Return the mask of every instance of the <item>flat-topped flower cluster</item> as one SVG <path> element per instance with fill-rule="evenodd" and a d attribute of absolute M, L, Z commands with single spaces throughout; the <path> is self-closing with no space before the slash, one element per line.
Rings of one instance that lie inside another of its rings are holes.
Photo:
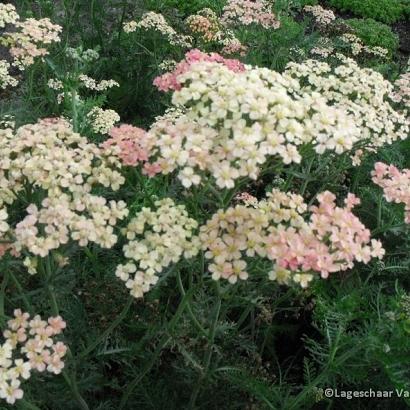
<path fill-rule="evenodd" d="M 261 167 L 271 156 L 278 156 L 286 164 L 302 161 L 299 149 L 302 145 L 311 144 L 319 154 L 329 150 L 339 154 L 352 149 L 354 144 L 362 138 L 370 138 L 371 134 L 362 131 L 367 125 L 348 110 L 348 102 L 335 103 L 337 88 L 343 86 L 342 79 L 350 86 L 344 77 L 336 83 L 334 92 L 315 89 L 309 85 L 302 85 L 305 75 L 317 80 L 320 89 L 320 77 L 326 83 L 328 71 L 332 71 L 328 64 L 315 62 L 290 66 L 283 74 L 264 68 L 234 65 L 235 70 L 224 61 L 218 62 L 200 59 L 190 64 L 183 61 L 183 68 L 161 77 L 155 81 L 163 89 L 175 89 L 172 99 L 174 106 L 184 108 L 184 113 L 170 121 L 157 121 L 149 132 L 155 136 L 156 142 L 151 158 L 164 174 L 179 170 L 179 177 L 186 187 L 199 183 L 204 172 L 209 172 L 215 179 L 219 188 L 232 188 L 239 177 L 257 178 Z M 396 130 L 392 129 L 390 140 L 397 138 Z M 346 66 L 341 66 L 340 74 L 347 70 Z M 389 122 L 394 121 L 394 116 L 390 116 Z M 368 85 L 369 93 L 374 90 Z"/>
<path fill-rule="evenodd" d="M 405 222 L 410 224 L 410 169 L 405 169 L 401 171 L 393 165 L 388 165 L 381 162 L 377 162 L 373 171 L 372 172 L 372 179 L 374 183 L 383 188 L 384 196 L 388 202 L 403 203 L 405 206 Z"/>
<path fill-rule="evenodd" d="M 176 205 L 169 197 L 154 203 L 156 209 L 144 208 L 129 223 L 124 233 L 129 241 L 123 248 L 124 254 L 129 261 L 124 265 L 118 265 L 115 275 L 125 282 L 131 293 L 134 297 L 142 297 L 159 279 L 158 275 L 172 263 L 178 262 L 181 257 L 190 258 L 196 255 L 200 249 L 198 237 L 193 234 L 199 224 L 189 217 L 184 205 Z"/>
<path fill-rule="evenodd" d="M 126 216 L 128 211 L 124 202 L 108 201 L 103 197 L 92 193 L 93 188 L 98 185 L 117 190 L 125 180 L 120 171 L 121 164 L 116 156 L 110 155 L 73 131 L 70 125 L 62 119 L 40 120 L 37 124 L 23 125 L 15 133 L 10 129 L 0 130 L 0 208 L 2 208 L 2 236 L 9 239 L 13 244 L 13 249 L 19 252 L 25 250 L 34 255 L 45 257 L 51 250 L 56 249 L 72 240 L 77 242 L 81 246 L 86 246 L 90 242 L 94 242 L 105 248 L 111 247 L 116 243 L 117 237 L 114 232 L 115 223 Z M 5 209 L 12 208 L 14 203 L 23 199 L 29 203 L 26 209 L 27 215 L 19 221 L 8 222 L 14 227 L 5 232 Z"/>
<path fill-rule="evenodd" d="M 217 212 L 200 230 L 200 239 L 206 258 L 212 260 L 209 269 L 215 281 L 222 278 L 234 283 L 239 279 L 246 280 L 249 275 L 246 261 L 256 256 L 267 258 L 273 262 L 273 269 L 269 274 L 270 279 L 276 280 L 281 284 L 299 283 L 304 288 L 317 274 L 326 279 L 330 273 L 342 271 L 352 268 L 355 262 L 368 263 L 372 257 L 382 257 L 384 253 L 380 241 L 370 240 L 370 232 L 351 211 L 354 206 L 361 201 L 351 193 L 346 199 L 344 208 L 336 206 L 334 195 L 327 191 L 319 194 L 317 198 L 319 205 L 310 207 L 308 219 L 305 218 L 308 208 L 300 195 L 282 192 L 275 189 L 268 193 L 266 200 L 256 201 L 247 199 L 247 204 L 234 206 Z"/>
<path fill-rule="evenodd" d="M 275 29 L 279 28 L 280 24 L 279 20 L 276 17 L 272 10 L 272 3 L 267 0 L 257 0 L 253 1 L 247 0 L 228 0 L 227 4 L 224 7 L 221 21 L 228 26 L 235 26 L 240 25 L 247 26 L 253 24 L 259 25 L 266 29 L 271 28 Z"/>
<path fill-rule="evenodd" d="M 0 398 L 4 399 L 7 403 L 12 404 L 23 397 L 23 391 L 20 387 L 22 381 L 30 378 L 33 371 L 43 372 L 46 371 L 55 374 L 60 374 L 64 366 L 63 359 L 67 351 L 67 347 L 63 342 L 54 340 L 60 334 L 67 325 L 60 316 L 51 317 L 46 321 L 42 320 L 38 314 L 30 320 L 30 315 L 21 311 L 20 309 L 14 309 L 14 318 L 8 321 L 8 328 L 2 333 L 5 339 L 4 343 L 0 345 Z"/>
<path fill-rule="evenodd" d="M 397 140 L 407 138 L 410 127 L 409 119 L 402 113 L 396 110 L 390 103 L 388 98 L 393 88 L 392 84 L 379 73 L 369 68 L 362 68 L 352 59 L 338 54 L 341 63 L 335 68 L 326 63 L 313 60 L 308 60 L 301 64 L 290 63 L 285 73 L 299 80 L 302 85 L 301 92 L 318 92 L 331 105 L 336 109 L 340 109 L 347 113 L 353 123 L 360 131 L 359 139 L 363 145 L 369 148 L 378 148 L 386 144 L 390 144 Z M 324 139 L 319 152 L 328 148 L 329 144 L 334 145 L 329 140 Z"/>

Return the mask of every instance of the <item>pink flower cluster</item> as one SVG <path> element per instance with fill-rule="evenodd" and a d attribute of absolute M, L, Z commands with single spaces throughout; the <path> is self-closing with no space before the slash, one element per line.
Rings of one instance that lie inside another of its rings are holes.
<path fill-rule="evenodd" d="M 45 321 L 37 314 L 31 321 L 29 313 L 23 313 L 19 308 L 14 311 L 14 318 L 8 321 L 8 327 L 3 333 L 6 340 L 3 344 L 0 344 L 0 397 L 6 400 L 10 404 L 14 404 L 16 400 L 23 398 L 23 391 L 20 387 L 21 383 L 21 379 L 29 379 L 32 371 L 44 372 L 46 370 L 51 373 L 59 375 L 64 367 L 64 363 L 62 359 L 65 355 L 68 347 L 63 343 L 59 341 L 55 342 L 54 337 L 62 333 L 66 326 L 66 324 L 60 316 L 52 317 Z"/>
<path fill-rule="evenodd" d="M 383 188 L 384 196 L 388 202 L 403 203 L 405 204 L 405 222 L 410 224 L 410 169 L 405 169 L 401 171 L 393 165 L 389 165 L 379 162 L 375 164 L 374 170 L 372 173 L 372 178 L 373 182 Z"/>
<path fill-rule="evenodd" d="M 246 259 L 255 256 L 267 258 L 273 262 L 273 269 L 269 274 L 269 278 L 281 284 L 299 283 L 303 288 L 318 275 L 326 279 L 330 273 L 351 269 L 356 261 L 368 263 L 372 257 L 383 258 L 384 251 L 380 242 L 370 239 L 370 232 L 352 212 L 352 208 L 361 201 L 350 193 L 346 199 L 344 208 L 336 207 L 334 194 L 327 191 L 318 195 L 319 206 L 311 206 L 308 220 L 306 216 L 307 207 L 301 196 L 274 190 L 265 199 L 258 202 L 247 194 L 241 195 L 238 199 L 245 200 L 245 204 L 218 211 L 200 230 L 200 238 L 206 259 L 212 259 L 209 268 L 214 280 L 222 278 L 234 283 L 239 279 L 245 280 L 249 276 Z"/>
<path fill-rule="evenodd" d="M 257 24 L 266 29 L 270 28 L 277 29 L 281 25 L 272 11 L 269 2 L 265 0 L 229 0 L 223 10 L 222 21 L 226 26 L 244 25 Z"/>
<path fill-rule="evenodd" d="M 316 197 L 320 206 L 313 206 L 309 209 L 312 212 L 308 223 L 300 229 L 279 227 L 273 230 L 268 239 L 268 256 L 277 263 L 279 267 L 292 271 L 315 272 L 320 273 L 322 278 L 327 278 L 330 273 L 352 269 L 355 261 L 368 263 L 372 257 L 383 258 L 384 251 L 379 241 L 372 239 L 370 242 L 370 232 L 352 212 L 352 208 L 361 202 L 355 195 L 349 194 L 345 201 L 345 208 L 337 207 L 335 203 L 336 196 L 327 190 Z"/>
<path fill-rule="evenodd" d="M 143 129 L 126 124 L 123 124 L 118 127 L 113 127 L 109 132 L 110 138 L 105 141 L 101 146 L 102 148 L 106 150 L 111 154 L 117 155 L 123 164 L 129 166 L 134 166 L 141 162 L 147 161 L 154 142 L 150 135 Z"/>
<path fill-rule="evenodd" d="M 186 53 L 185 59 L 178 63 L 176 67 L 172 72 L 166 73 L 155 78 L 154 84 L 160 91 L 179 90 L 182 88 L 181 84 L 178 79 L 179 76 L 188 72 L 193 64 L 200 62 L 216 62 L 224 65 L 233 72 L 241 72 L 245 71 L 245 67 L 238 59 L 226 59 L 217 53 L 213 53 L 207 54 L 197 49 L 193 49 Z"/>

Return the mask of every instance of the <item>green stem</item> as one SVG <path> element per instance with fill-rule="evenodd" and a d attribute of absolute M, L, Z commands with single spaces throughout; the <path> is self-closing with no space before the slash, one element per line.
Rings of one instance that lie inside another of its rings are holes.
<path fill-rule="evenodd" d="M 30 313 L 32 316 L 34 313 L 34 311 L 31 305 L 31 304 L 25 294 L 23 288 L 18 280 L 14 274 L 10 271 L 9 270 L 9 274 L 11 279 L 16 287 L 21 298 L 22 299 L 25 306 L 26 311 Z"/>
<path fill-rule="evenodd" d="M 44 259 L 40 260 L 40 272 L 44 275 L 45 284 L 49 298 L 51 308 L 53 315 L 58 316 L 59 314 L 59 309 L 57 300 L 55 295 L 53 286 L 51 284 L 53 274 L 52 273 L 51 258 L 49 254 L 44 262 Z M 62 374 L 64 378 L 79 406 L 81 410 L 89 410 L 88 405 L 82 397 L 79 391 L 76 379 L 76 363 L 70 349 L 67 349 L 67 358 L 73 362 L 74 369 L 71 376 L 68 374 L 67 370 L 63 370 Z"/>
<path fill-rule="evenodd" d="M 204 371 L 200 375 L 197 382 L 195 387 L 191 395 L 190 401 L 188 407 L 190 409 L 194 409 L 196 401 L 198 397 L 203 381 L 207 378 L 212 357 L 213 352 L 215 335 L 221 307 L 221 296 L 220 292 L 219 283 L 215 282 L 217 297 L 217 301 L 215 307 L 215 312 L 214 319 L 211 325 L 208 338 L 208 348 L 205 356 L 205 360 Z"/>
<path fill-rule="evenodd" d="M 192 321 L 199 331 L 206 337 L 208 337 L 208 333 L 206 331 L 199 322 L 195 316 L 192 310 L 190 303 L 188 301 L 187 306 L 187 311 L 192 320 Z M 180 273 L 178 270 L 177 275 L 177 280 L 179 289 L 183 297 L 186 295 L 185 289 L 184 289 Z"/>
<path fill-rule="evenodd" d="M 102 341 L 106 339 L 109 334 L 121 323 L 126 316 L 131 306 L 134 299 L 131 295 L 123 309 L 120 313 L 107 329 L 98 337 L 82 352 L 78 356 L 78 358 L 82 359 L 95 349 Z"/>
<path fill-rule="evenodd" d="M 4 306 L 5 300 L 5 293 L 8 281 L 9 281 L 9 275 L 7 271 L 5 271 L 3 279 L 1 286 L 0 293 L 0 320 L 3 326 L 4 326 L 5 322 L 5 310 Z"/>
<path fill-rule="evenodd" d="M 164 347 L 169 343 L 172 338 L 168 334 L 176 324 L 182 315 L 193 293 L 194 288 L 191 288 L 185 295 L 182 299 L 178 307 L 176 312 L 173 317 L 169 322 L 167 326 L 167 331 L 161 339 L 150 360 L 143 368 L 141 373 L 129 384 L 122 397 L 120 403 L 118 410 L 124 409 L 127 403 L 130 396 L 139 383 L 152 368 L 160 355 Z"/>

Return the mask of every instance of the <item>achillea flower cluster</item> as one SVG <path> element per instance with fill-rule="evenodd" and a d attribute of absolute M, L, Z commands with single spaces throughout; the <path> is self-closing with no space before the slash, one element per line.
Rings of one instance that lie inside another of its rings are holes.
<path fill-rule="evenodd" d="M 357 56 L 360 54 L 365 53 L 373 55 L 377 57 L 386 58 L 390 52 L 388 50 L 382 47 L 378 46 L 372 46 L 374 47 L 364 45 L 361 39 L 355 35 L 350 33 L 345 33 L 339 38 L 350 47 L 352 55 Z"/>
<path fill-rule="evenodd" d="M 123 28 L 126 33 L 130 33 L 134 32 L 138 29 L 148 30 L 152 30 L 161 33 L 165 37 L 166 37 L 170 44 L 175 46 L 179 46 L 183 48 L 188 48 L 192 47 L 192 37 L 180 34 L 168 24 L 163 15 L 158 13 L 152 12 L 148 12 L 142 16 L 142 18 L 139 22 L 131 21 L 124 24 Z"/>
<path fill-rule="evenodd" d="M 129 241 L 123 248 L 125 257 L 129 260 L 125 265 L 118 265 L 116 272 L 116 276 L 123 280 L 133 296 L 137 298 L 142 297 L 159 279 L 158 275 L 172 263 L 177 263 L 182 257 L 191 258 L 197 254 L 200 247 L 198 237 L 193 234 L 197 227 L 197 222 L 189 217 L 184 205 L 176 205 L 170 198 L 154 202 L 156 209 L 144 208 L 131 220 L 124 233 Z"/>
<path fill-rule="evenodd" d="M 382 257 L 384 252 L 379 241 L 370 240 L 370 233 L 350 210 L 360 201 L 352 193 L 347 197 L 344 208 L 336 207 L 335 196 L 327 191 L 318 196 L 319 206 L 311 206 L 309 219 L 305 221 L 307 206 L 300 195 L 284 193 L 274 189 L 265 199 L 256 204 L 253 200 L 250 206 L 239 205 L 217 212 L 200 230 L 200 239 L 206 258 L 212 260 L 209 269 L 214 280 L 222 278 L 234 284 L 239 279 L 245 280 L 249 276 L 246 259 L 256 256 L 270 259 L 275 266 L 268 276 L 281 284 L 298 283 L 304 288 L 317 274 L 326 279 L 331 273 L 351 269 L 356 261 L 368 263 L 372 257 Z"/>
<path fill-rule="evenodd" d="M 410 124 L 409 119 L 402 113 L 395 110 L 388 100 L 393 87 L 391 83 L 383 78 L 381 74 L 368 68 L 362 68 L 352 59 L 338 54 L 338 58 L 342 61 L 340 65 L 333 68 L 327 63 L 309 59 L 302 64 L 289 63 L 285 73 L 299 80 L 303 86 L 301 91 L 305 93 L 318 92 L 332 107 L 345 111 L 349 116 L 353 124 L 360 129 L 359 139 L 363 145 L 370 149 L 378 148 L 386 144 L 390 144 L 397 140 L 407 138 Z M 333 140 L 319 137 L 322 141 L 318 152 L 322 152 L 337 143 L 338 137 Z M 348 149 L 352 147 L 351 142 Z"/>
<path fill-rule="evenodd" d="M 266 29 L 272 28 L 276 29 L 280 27 L 280 23 L 272 11 L 272 7 L 269 1 L 265 0 L 257 0 L 253 1 L 249 0 L 228 0 L 228 1 L 223 10 L 222 21 L 226 26 L 235 26 L 242 25 L 247 26 L 253 24 L 259 25 Z"/>
<path fill-rule="evenodd" d="M 222 54 L 229 55 L 237 54 L 243 57 L 247 54 L 248 49 L 249 48 L 244 45 L 237 39 L 235 38 L 231 38 L 233 39 L 228 39 L 223 42 L 224 46 L 221 51 Z"/>
<path fill-rule="evenodd" d="M 13 77 L 9 74 L 10 64 L 5 60 L 0 60 L 0 89 L 5 89 L 10 86 L 13 87 L 17 85 L 18 81 Z"/>
<path fill-rule="evenodd" d="M 93 132 L 103 134 L 107 134 L 113 127 L 116 123 L 120 121 L 120 117 L 116 111 L 109 109 L 105 110 L 99 107 L 95 107 L 86 115 L 91 125 Z"/>
<path fill-rule="evenodd" d="M 391 92 L 390 97 L 394 102 L 398 103 L 402 103 L 406 109 L 410 109 L 410 70 L 400 75 L 400 76 L 394 83 L 394 90 Z"/>
<path fill-rule="evenodd" d="M 0 345 L 0 371 L 1 375 L 0 388 L 0 398 L 4 399 L 7 403 L 12 404 L 23 397 L 24 391 L 20 388 L 22 381 L 30 379 L 32 371 L 44 372 L 45 371 L 55 374 L 60 374 L 64 367 L 64 363 L 63 359 L 66 353 L 67 349 L 66 345 L 60 341 L 55 341 L 55 337 L 61 334 L 66 324 L 60 316 L 52 317 L 45 321 L 37 314 L 31 321 L 29 313 L 23 313 L 20 309 L 14 310 L 14 318 L 8 321 L 8 328 L 2 333 L 6 341 Z"/>
<path fill-rule="evenodd" d="M 135 166 L 139 163 L 142 163 L 148 161 L 154 142 L 151 136 L 144 130 L 127 124 L 123 124 L 118 127 L 112 128 L 109 132 L 110 138 L 105 141 L 101 146 L 105 151 L 110 153 L 110 154 L 118 156 L 122 163 L 128 166 Z"/>
<path fill-rule="evenodd" d="M 14 5 L 10 4 L 6 4 L 2 3 L 1 5 L 0 3 L 0 28 L 4 28 L 7 24 L 14 24 L 19 20 L 19 16 L 16 11 Z"/>
<path fill-rule="evenodd" d="M 387 165 L 378 161 L 372 173 L 372 179 L 374 183 L 383 188 L 384 196 L 388 202 L 403 203 L 405 206 L 405 222 L 410 224 L 410 169 L 405 169 L 401 171 L 393 165 Z"/>
<path fill-rule="evenodd" d="M 154 84 L 160 91 L 180 90 L 182 86 L 180 81 L 178 79 L 179 76 L 188 72 L 193 64 L 204 61 L 205 62 L 215 62 L 223 65 L 234 72 L 240 72 L 245 70 L 245 66 L 238 60 L 234 59 L 226 59 L 217 53 L 209 53 L 211 54 L 204 53 L 197 49 L 193 49 L 186 53 L 185 59 L 178 63 L 173 71 L 155 78 Z"/>
<path fill-rule="evenodd" d="M 125 217 L 128 213 L 124 202 L 108 201 L 103 197 L 92 194 L 92 189 L 99 185 L 116 190 L 125 182 L 119 171 L 121 164 L 115 156 L 108 154 L 76 133 L 72 129 L 63 119 L 47 119 L 36 124 L 20 127 L 15 133 L 10 129 L 0 130 L 0 208 L 10 206 L 22 196 L 28 195 L 29 200 L 37 199 L 26 208 L 27 215 L 8 231 L 9 237 L 13 239 L 13 246 L 18 251 L 26 250 L 35 256 L 45 257 L 51 250 L 56 249 L 72 240 L 77 242 L 81 246 L 86 246 L 90 242 L 94 242 L 107 249 L 116 243 L 117 238 L 113 231 L 116 221 Z"/>
<path fill-rule="evenodd" d="M 84 74 L 79 75 L 79 80 L 85 88 L 96 91 L 105 91 L 113 87 L 119 87 L 119 83 L 114 80 L 103 80 L 99 82 L 98 82 L 94 79 Z"/>
<path fill-rule="evenodd" d="M 302 9 L 305 11 L 312 14 L 315 20 L 316 24 L 320 25 L 321 26 L 326 26 L 333 22 L 336 18 L 332 10 L 325 9 L 319 5 L 313 6 L 307 5 Z"/>
<path fill-rule="evenodd" d="M 340 153 L 351 149 L 354 143 L 359 140 L 361 129 L 357 127 L 353 117 L 347 113 L 344 107 L 336 107 L 323 96 L 313 90 L 301 90 L 300 82 L 289 74 L 282 75 L 266 68 L 249 67 L 244 71 L 235 71 L 223 64 L 203 61 L 189 65 L 184 73 L 174 76 L 177 87 L 172 100 L 175 106 L 185 108 L 185 112 L 173 120 L 158 120 L 149 131 L 157 141 L 151 155 L 151 162 L 159 167 L 166 174 L 180 169 L 178 177 L 186 187 L 200 182 L 202 173 L 207 170 L 215 179 L 219 188 L 232 188 L 239 177 L 257 178 L 261 167 L 270 156 L 279 156 L 285 164 L 301 162 L 301 156 L 298 149 L 303 144 L 313 144 L 318 154 L 328 150 Z"/>
<path fill-rule="evenodd" d="M 187 18 L 185 22 L 189 30 L 193 33 L 200 36 L 205 42 L 219 41 L 223 36 L 223 32 L 220 26 L 218 17 L 213 10 L 207 8 L 198 12 L 198 14 L 192 15 Z"/>
<path fill-rule="evenodd" d="M 5 32 L 0 39 L 0 43 L 10 49 L 10 53 L 14 60 L 13 64 L 23 71 L 26 67 L 33 64 L 35 58 L 47 56 L 48 52 L 46 46 L 56 42 L 60 41 L 59 35 L 63 27 L 51 23 L 49 19 L 45 18 L 38 20 L 30 18 L 23 21 L 16 22 L 15 26 L 18 30 L 14 32 Z"/>

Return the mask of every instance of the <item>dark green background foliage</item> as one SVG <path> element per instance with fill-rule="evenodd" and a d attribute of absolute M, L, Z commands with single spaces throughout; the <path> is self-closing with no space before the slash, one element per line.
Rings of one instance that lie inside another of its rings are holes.
<path fill-rule="evenodd" d="M 371 18 L 386 23 L 392 23 L 402 18 L 407 13 L 408 7 L 408 0 L 394 0 L 328 0 L 329 5 L 338 9 L 343 12 L 351 13 L 357 16 Z"/>
<path fill-rule="evenodd" d="M 373 46 L 379 46 L 385 48 L 391 52 L 393 52 L 397 49 L 399 42 L 398 36 L 396 35 L 388 25 L 378 22 L 372 19 L 368 18 L 369 19 L 350 19 L 345 22 L 354 29 L 354 33 L 360 38 L 361 38 L 366 45 Z"/>

